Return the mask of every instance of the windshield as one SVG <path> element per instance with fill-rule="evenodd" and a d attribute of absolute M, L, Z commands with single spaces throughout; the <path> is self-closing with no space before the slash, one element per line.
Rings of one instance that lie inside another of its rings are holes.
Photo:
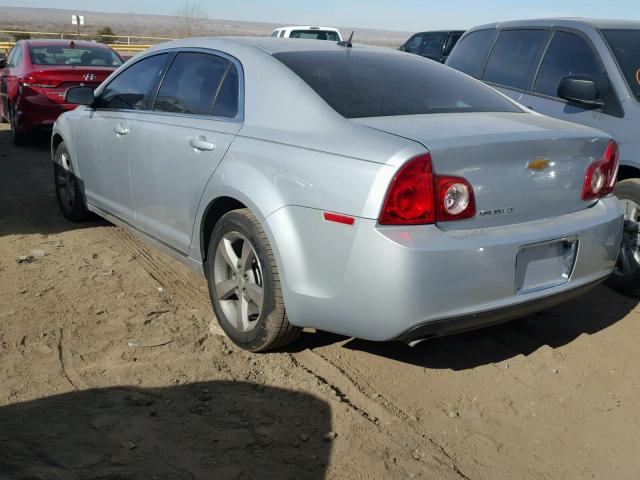
<path fill-rule="evenodd" d="M 605 38 L 616 59 L 629 86 L 636 99 L 640 100 L 640 29 L 609 29 L 601 31 Z"/>
<path fill-rule="evenodd" d="M 338 36 L 337 32 L 333 31 L 321 30 L 295 30 L 290 33 L 290 38 L 299 38 L 306 39 L 325 40 L 334 41 L 336 42 L 340 40 Z"/>
<path fill-rule="evenodd" d="M 286 52 L 273 55 L 300 77 L 335 110 L 346 118 L 354 118 L 439 113 L 478 112 L 522 112 L 514 104 L 491 88 L 459 72 L 422 57 L 403 53 L 372 51 L 350 48 L 338 50 Z"/>
<path fill-rule="evenodd" d="M 56 46 L 35 46 L 29 48 L 32 65 L 58 65 L 81 66 L 120 66 L 123 62 L 113 50 L 107 48 L 93 47 L 73 47 L 75 48 Z"/>

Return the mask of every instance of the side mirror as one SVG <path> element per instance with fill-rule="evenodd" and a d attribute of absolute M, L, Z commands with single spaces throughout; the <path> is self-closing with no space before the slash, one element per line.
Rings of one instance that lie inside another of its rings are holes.
<path fill-rule="evenodd" d="M 405 45 L 403 45 L 399 47 L 399 50 L 402 51 L 406 51 Z"/>
<path fill-rule="evenodd" d="M 0 69 L 4 69 L 6 66 L 6 58 L 1 58 L 0 61 Z"/>
<path fill-rule="evenodd" d="M 597 84 L 592 78 L 586 77 L 569 76 L 562 79 L 558 87 L 558 96 L 564 99 L 593 106 L 602 106 L 603 104 Z"/>
<path fill-rule="evenodd" d="M 65 102 L 68 103 L 88 106 L 92 106 L 95 102 L 94 91 L 92 87 L 88 86 L 74 86 L 67 89 L 65 93 Z"/>

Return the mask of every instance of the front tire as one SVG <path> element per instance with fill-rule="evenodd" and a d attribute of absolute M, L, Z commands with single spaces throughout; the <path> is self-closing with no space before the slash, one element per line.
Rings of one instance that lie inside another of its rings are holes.
<path fill-rule="evenodd" d="M 253 213 L 246 209 L 240 209 L 228 213 L 221 218 L 214 229 L 209 244 L 205 268 L 211 300 L 215 314 L 221 327 L 232 341 L 241 348 L 255 352 L 270 350 L 283 346 L 296 340 L 301 333 L 301 329 L 290 324 L 287 318 L 281 288 L 279 275 L 272 249 L 263 228 Z"/>
<path fill-rule="evenodd" d="M 640 297 L 640 183 L 640 179 L 631 178 L 616 183 L 614 193 L 623 204 L 625 213 L 622 243 L 615 268 L 611 276 L 607 281 L 607 286 L 625 295 L 636 297 Z"/>
<path fill-rule="evenodd" d="M 55 153 L 54 170 L 55 189 L 58 202 L 61 211 L 64 217 L 73 222 L 81 222 L 87 219 L 89 215 L 80 187 L 77 177 L 76 178 L 68 149 L 63 141 L 57 148 Z"/>

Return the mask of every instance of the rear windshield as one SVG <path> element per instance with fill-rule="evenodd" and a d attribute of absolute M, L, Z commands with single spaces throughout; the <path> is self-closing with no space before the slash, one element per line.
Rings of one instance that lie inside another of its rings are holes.
<path fill-rule="evenodd" d="M 35 46 L 29 48 L 32 65 L 60 65 L 83 66 L 120 66 L 123 62 L 114 51 L 108 48 L 90 47 L 74 47 L 74 48 L 58 46 Z"/>
<path fill-rule="evenodd" d="M 602 32 L 617 61 L 630 88 L 637 100 L 640 100 L 640 29 L 609 29 Z"/>
<path fill-rule="evenodd" d="M 299 76 L 336 111 L 347 118 L 354 118 L 438 113 L 477 112 L 522 112 L 514 104 L 492 89 L 457 71 L 416 55 L 345 48 L 343 50 L 291 52 L 279 53 L 273 55 Z"/>
<path fill-rule="evenodd" d="M 290 33 L 290 38 L 297 38 L 308 39 L 323 40 L 336 41 L 336 42 L 340 40 L 338 36 L 337 32 L 333 31 L 319 30 L 295 30 Z"/>

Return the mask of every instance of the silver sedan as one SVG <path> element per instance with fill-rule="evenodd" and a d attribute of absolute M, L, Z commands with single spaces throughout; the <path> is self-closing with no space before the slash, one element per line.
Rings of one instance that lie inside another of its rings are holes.
<path fill-rule="evenodd" d="M 523 316 L 577 296 L 605 279 L 613 270 L 621 240 L 623 213 L 612 193 L 618 161 L 616 143 L 599 131 L 535 114 L 472 78 L 424 58 L 387 49 L 341 43 L 263 38 L 203 38 L 175 41 L 152 48 L 124 64 L 94 92 L 88 87 L 73 87 L 66 92 L 67 101 L 82 105 L 58 118 L 52 137 L 56 190 L 62 213 L 71 221 L 83 221 L 91 211 L 133 231 L 205 275 L 217 319 L 228 336 L 241 347 L 255 352 L 279 347 L 296 339 L 304 326 L 377 341 L 396 339 L 410 342 Z"/>

